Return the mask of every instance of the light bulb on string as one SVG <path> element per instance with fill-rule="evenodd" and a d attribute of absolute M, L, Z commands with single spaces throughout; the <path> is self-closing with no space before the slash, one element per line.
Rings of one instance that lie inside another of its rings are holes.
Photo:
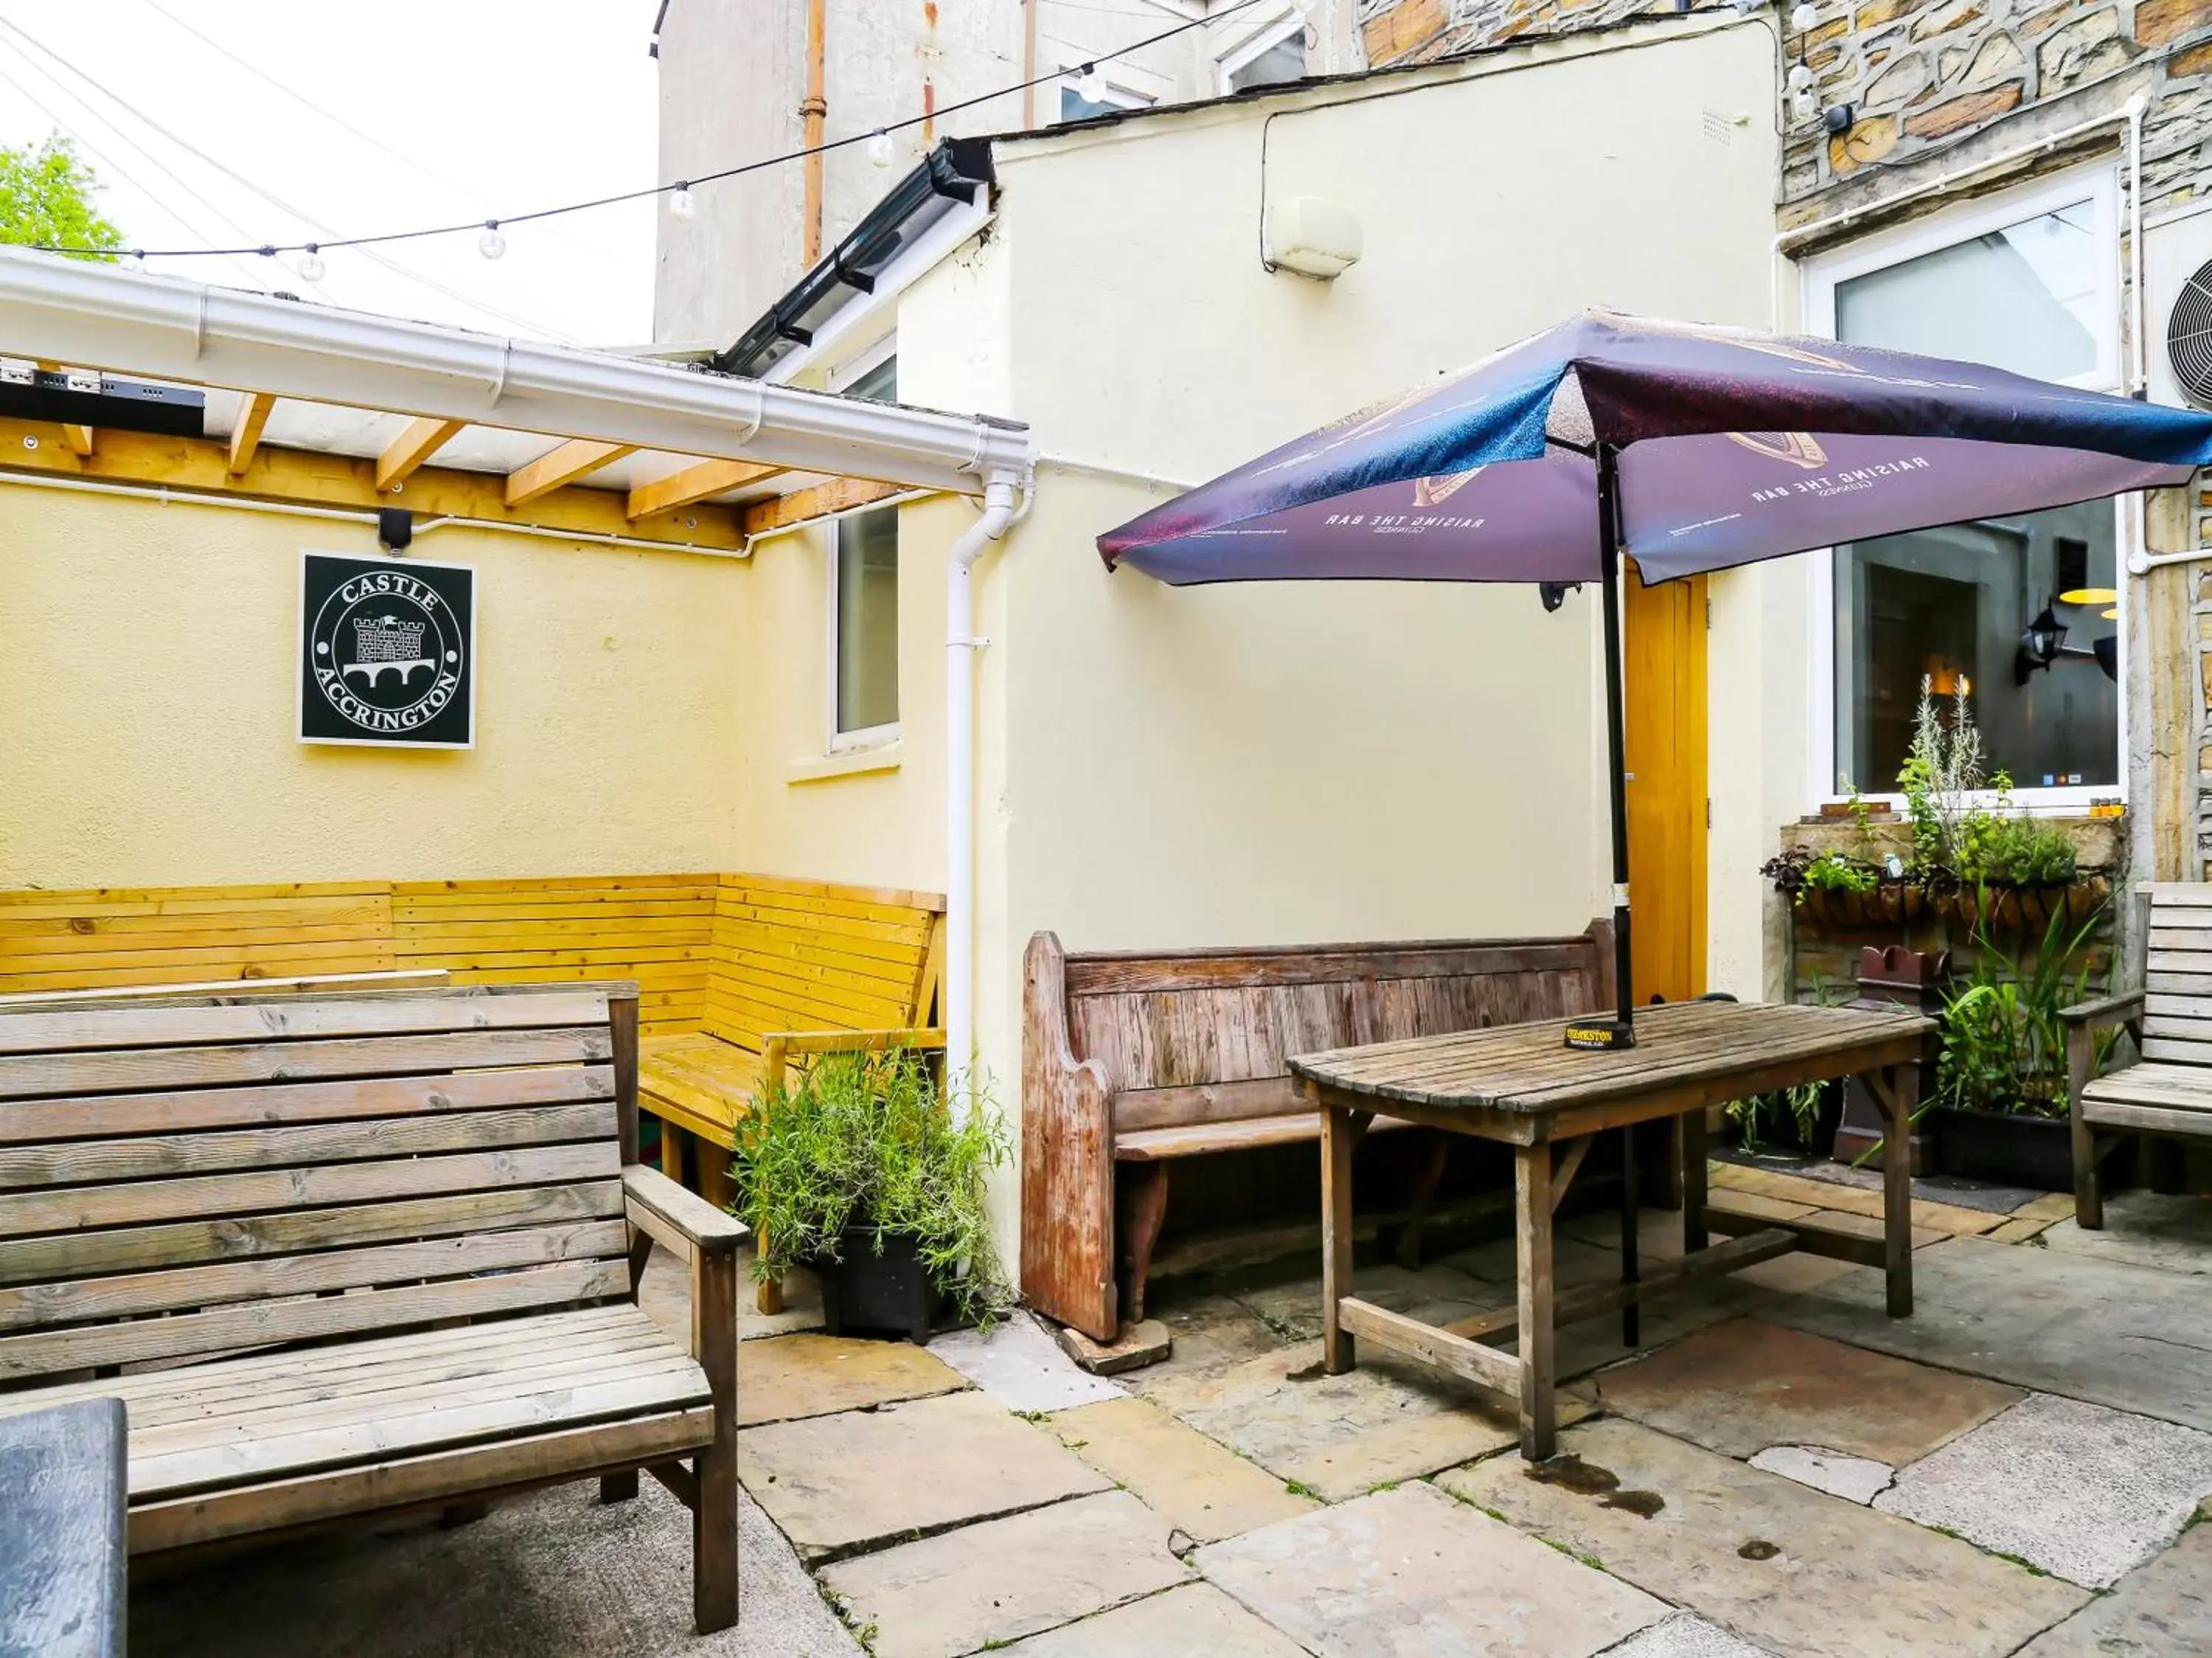
<path fill-rule="evenodd" d="M 1095 63 L 1087 63 L 1082 65 L 1074 88 L 1077 95 L 1085 102 L 1095 104 L 1102 103 L 1107 96 L 1108 88 L 1106 81 Z"/>
<path fill-rule="evenodd" d="M 1810 31 L 1817 24 L 1818 15 L 1815 7 L 1807 0 L 1801 0 L 1790 14 L 1790 26 L 1795 32 L 1802 34 Z"/>
<path fill-rule="evenodd" d="M 679 221 L 688 222 L 695 216 L 696 204 L 687 181 L 679 181 L 668 198 L 668 208 L 671 216 Z"/>
<path fill-rule="evenodd" d="M 121 255 L 119 263 L 125 270 L 135 272 L 143 272 L 145 268 L 145 255 L 138 250 L 132 250 Z"/>
<path fill-rule="evenodd" d="M 326 275 L 326 266 L 316 244 L 309 243 L 305 248 L 295 266 L 297 275 L 305 282 L 313 283 L 321 282 Z"/>
<path fill-rule="evenodd" d="M 1802 62 L 1792 66 L 1788 74 L 1788 83 L 1793 91 L 1804 91 L 1811 87 L 1814 77 L 1812 70 Z"/>
<path fill-rule="evenodd" d="M 1790 106 L 1793 118 L 1801 122 L 1812 120 L 1820 114 L 1820 107 L 1817 101 L 1809 91 L 1799 90 L 1791 94 Z"/>
<path fill-rule="evenodd" d="M 895 159 L 895 147 L 890 133 L 879 127 L 871 136 L 867 142 L 866 151 L 869 161 L 878 168 L 888 168 Z"/>
<path fill-rule="evenodd" d="M 501 258 L 507 250 L 507 241 L 500 230 L 498 220 L 487 220 L 483 232 L 477 240 L 478 251 L 487 260 L 496 260 Z"/>

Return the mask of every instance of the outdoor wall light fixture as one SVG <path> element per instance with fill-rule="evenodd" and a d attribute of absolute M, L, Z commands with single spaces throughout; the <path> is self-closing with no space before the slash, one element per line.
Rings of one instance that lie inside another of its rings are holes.
<path fill-rule="evenodd" d="M 2100 637 L 2093 642 L 2092 650 L 2098 665 L 2109 681 L 2118 683 L 2118 637 L 2117 634 Z"/>
<path fill-rule="evenodd" d="M 1562 607 L 1569 592 L 1579 592 L 1583 583 L 1540 582 L 1538 588 L 1540 600 L 1546 613 L 1555 613 Z"/>
<path fill-rule="evenodd" d="M 2060 655 L 2068 630 L 2057 618 L 2048 603 L 2020 635 L 2020 646 L 2014 662 L 2014 685 L 2024 686 L 2035 669 L 2048 669 Z"/>
<path fill-rule="evenodd" d="M 1849 132 L 1855 123 L 1855 107 L 1848 103 L 1827 107 L 1822 113 L 1822 123 L 1825 130 L 1832 136 L 1840 136 Z"/>

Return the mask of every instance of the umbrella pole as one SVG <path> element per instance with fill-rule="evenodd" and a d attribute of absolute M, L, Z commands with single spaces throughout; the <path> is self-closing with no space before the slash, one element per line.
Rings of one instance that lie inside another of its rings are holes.
<path fill-rule="evenodd" d="M 1603 443 L 1596 447 L 1597 497 L 1601 553 L 1601 590 L 1613 904 L 1613 920 L 1617 1011 L 1613 1021 L 1594 1019 L 1570 1021 L 1565 1036 L 1569 1047 L 1622 1050 L 1634 1045 L 1629 893 L 1629 840 L 1626 814 L 1623 654 L 1620 590 L 1621 553 L 1619 537 L 1618 483 L 1614 448 Z"/>

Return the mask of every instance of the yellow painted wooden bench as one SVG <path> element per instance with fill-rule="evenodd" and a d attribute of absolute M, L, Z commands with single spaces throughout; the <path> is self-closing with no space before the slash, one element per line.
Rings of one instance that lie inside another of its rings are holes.
<path fill-rule="evenodd" d="M 662 1170 L 690 1180 L 710 1202 L 726 1206 L 733 1196 L 728 1171 L 739 1126 L 758 1094 L 799 1059 L 823 1052 L 890 1047 L 942 1048 L 944 1033 L 933 1026 L 941 967 L 943 899 L 935 894 L 743 875 L 720 876 L 699 1031 L 646 1038 L 641 1064 L 641 1103 L 662 1122 Z M 770 1312 L 781 1305 L 776 1285 L 763 1284 L 759 1304 Z"/>
<path fill-rule="evenodd" d="M 475 1512 L 486 1499 L 595 1478 L 608 1501 L 632 1496 L 648 1471 L 694 1509 L 694 1615 L 702 1633 L 733 1624 L 738 1612 L 735 1254 L 744 1228 L 636 1160 L 636 986 L 626 983 L 268 996 L 234 991 L 0 1012 L 0 1414 L 94 1397 L 119 1397 L 128 1409 L 128 1546 L 142 1555 L 408 1509 Z M 693 1320 L 688 1351 L 635 1305 L 639 1275 L 656 1242 L 690 1262 Z"/>

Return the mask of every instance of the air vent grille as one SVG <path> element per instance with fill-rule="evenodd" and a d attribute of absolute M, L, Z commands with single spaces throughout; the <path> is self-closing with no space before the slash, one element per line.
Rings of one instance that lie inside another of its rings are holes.
<path fill-rule="evenodd" d="M 2191 403 L 2201 408 L 2212 409 L 2212 261 L 2199 267 L 2183 284 L 2169 316 L 2167 344 L 2170 362 L 2178 382 Z"/>

